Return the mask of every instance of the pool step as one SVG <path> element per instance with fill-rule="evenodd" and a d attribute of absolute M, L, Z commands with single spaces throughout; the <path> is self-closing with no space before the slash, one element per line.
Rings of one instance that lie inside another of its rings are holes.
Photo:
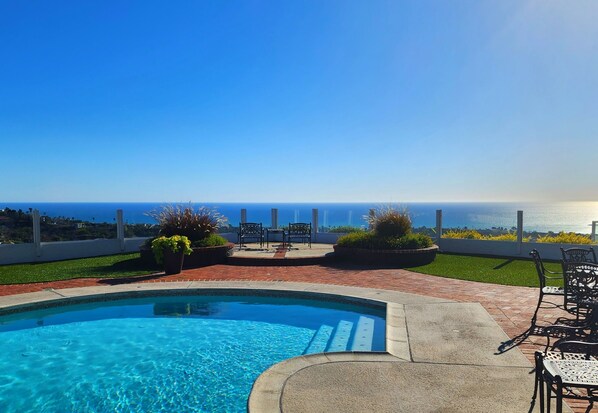
<path fill-rule="evenodd" d="M 351 351 L 372 351 L 372 346 L 374 331 L 374 319 L 364 316 L 360 316 L 356 326 L 355 332 L 351 348 Z"/>
<path fill-rule="evenodd" d="M 328 347 L 325 351 L 346 351 L 348 346 L 349 339 L 350 339 L 353 326 L 352 322 L 344 320 L 341 320 L 338 324 L 330 341 Z"/>
<path fill-rule="evenodd" d="M 310 354 L 324 352 L 334 329 L 332 326 L 326 325 L 322 325 L 313 337 L 310 343 L 306 349 L 303 354 Z"/>

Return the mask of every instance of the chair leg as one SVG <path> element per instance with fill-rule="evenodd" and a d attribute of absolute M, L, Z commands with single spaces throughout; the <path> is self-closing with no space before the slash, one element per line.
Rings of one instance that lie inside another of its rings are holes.
<path fill-rule="evenodd" d="M 539 311 L 541 304 L 542 303 L 544 294 L 543 293 L 541 289 L 540 292 L 538 302 L 534 313 L 531 320 L 530 333 L 533 333 L 534 328 L 536 327 L 537 319 L 537 315 Z"/>
<path fill-rule="evenodd" d="M 547 381 L 545 381 L 546 387 L 546 402 L 547 404 L 546 409 L 547 413 L 550 413 L 551 411 L 551 383 Z"/>
<path fill-rule="evenodd" d="M 539 369 L 540 357 L 537 353 L 534 357 L 535 361 L 535 366 L 534 373 L 535 371 L 534 384 L 534 389 L 528 413 L 532 413 L 534 408 L 538 392 L 538 388 L 540 383 L 540 379 L 541 369 L 539 375 Z"/>
<path fill-rule="evenodd" d="M 590 401 L 585 413 L 591 413 L 591 411 L 593 408 L 593 401 Z"/>
<path fill-rule="evenodd" d="M 557 403 L 556 407 L 557 413 L 562 413 L 563 395 L 562 383 L 559 379 L 559 377 L 557 377 L 557 392 L 556 397 Z"/>
<path fill-rule="evenodd" d="M 540 372 L 539 382 L 538 383 L 539 387 L 540 405 L 540 413 L 544 413 L 545 411 L 545 385 L 543 377 L 541 375 L 542 373 Z"/>

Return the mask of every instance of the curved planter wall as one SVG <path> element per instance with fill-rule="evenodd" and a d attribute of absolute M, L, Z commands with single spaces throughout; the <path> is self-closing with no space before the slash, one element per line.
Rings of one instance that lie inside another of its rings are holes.
<path fill-rule="evenodd" d="M 226 262 L 229 252 L 233 250 L 234 244 L 230 243 L 222 246 L 209 247 L 193 248 L 193 252 L 191 255 L 185 256 L 183 267 L 184 269 L 195 268 L 211 265 L 220 264 Z"/>
<path fill-rule="evenodd" d="M 422 249 L 402 250 L 375 250 L 356 248 L 343 247 L 338 245 L 334 245 L 335 256 L 340 260 L 363 264 L 376 265 L 391 265 L 395 267 L 403 267 L 423 265 L 430 263 L 434 260 L 439 247 L 435 245 L 431 247 Z"/>

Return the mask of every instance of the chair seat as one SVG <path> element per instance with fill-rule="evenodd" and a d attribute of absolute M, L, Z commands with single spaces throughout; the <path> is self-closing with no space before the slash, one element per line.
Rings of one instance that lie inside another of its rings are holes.
<path fill-rule="evenodd" d="M 558 295 L 564 295 L 564 290 L 562 287 L 548 286 L 544 286 L 542 290 L 543 294 Z"/>
<path fill-rule="evenodd" d="M 553 377 L 560 376 L 561 379 L 564 385 L 572 385 L 584 387 L 594 387 L 598 386 L 598 362 L 594 360 L 556 359 L 558 360 L 544 360 L 544 365 L 545 371 Z"/>

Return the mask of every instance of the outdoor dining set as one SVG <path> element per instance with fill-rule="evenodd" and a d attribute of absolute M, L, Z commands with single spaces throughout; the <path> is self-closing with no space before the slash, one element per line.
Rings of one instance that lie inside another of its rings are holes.
<path fill-rule="evenodd" d="M 578 248 L 562 249 L 562 272 L 550 271 L 544 265 L 537 250 L 532 250 L 530 254 L 534 261 L 540 282 L 540 291 L 537 306 L 533 316 L 529 333 L 545 335 L 548 342 L 544 351 L 535 353 L 535 386 L 530 411 L 532 412 L 539 392 L 540 412 L 550 412 L 551 400 L 555 400 L 557 413 L 563 412 L 563 399 L 584 400 L 588 402 L 587 412 L 592 410 L 594 402 L 598 401 L 598 262 L 593 248 Z M 564 309 L 568 315 L 555 320 L 553 325 L 541 326 L 537 325 L 539 309 L 551 305 Z"/>
<path fill-rule="evenodd" d="M 249 241 L 259 243 L 261 249 L 265 242 L 268 249 L 271 236 L 276 235 L 280 235 L 282 239 L 282 248 L 291 248 L 291 241 L 296 241 L 307 242 L 310 248 L 312 239 L 312 227 L 311 223 L 289 223 L 286 228 L 263 228 L 262 223 L 252 223 L 246 222 L 239 224 L 238 239 L 238 245 L 240 249 Z"/>

